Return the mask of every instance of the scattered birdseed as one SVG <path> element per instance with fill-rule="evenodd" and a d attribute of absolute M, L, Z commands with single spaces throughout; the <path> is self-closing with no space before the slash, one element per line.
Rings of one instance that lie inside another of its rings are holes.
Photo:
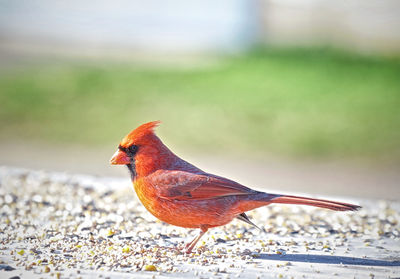
<path fill-rule="evenodd" d="M 155 276 L 173 274 L 175 278 L 181 276 L 208 278 L 213 277 L 232 278 L 237 277 L 254 278 L 268 271 L 268 277 L 281 278 L 318 277 L 327 278 L 334 273 L 338 278 L 351 277 L 351 267 L 360 261 L 365 265 L 371 264 L 365 272 L 357 271 L 360 277 L 368 277 L 369 272 L 378 278 L 400 274 L 400 264 L 395 265 L 396 256 L 400 254 L 400 207 L 398 202 L 374 201 L 357 212 L 335 212 L 302 206 L 292 206 L 280 205 L 264 207 L 251 212 L 250 217 L 262 230 L 234 221 L 224 227 L 214 228 L 207 233 L 191 254 L 184 254 L 183 247 L 199 232 L 165 224 L 155 219 L 138 201 L 129 181 L 23 170 L 0 167 L 0 272 L 27 272 L 27 276 L 37 274 L 44 278 L 62 278 L 91 277 L 92 272 L 103 278 L 121 278 L 120 274 L 141 274 L 145 271 L 153 271 Z M 377 254 L 383 260 L 393 259 L 393 266 L 373 266 L 373 259 Z M 318 262 L 330 260 L 329 273 L 324 273 Z M 312 272 L 308 271 L 307 260 L 316 266 Z"/>

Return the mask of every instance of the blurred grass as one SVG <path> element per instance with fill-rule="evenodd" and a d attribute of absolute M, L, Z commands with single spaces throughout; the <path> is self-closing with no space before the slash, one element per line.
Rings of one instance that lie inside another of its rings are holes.
<path fill-rule="evenodd" d="M 248 153 L 261 156 L 267 154 L 296 157 L 360 157 L 369 160 L 389 158 L 400 162 L 400 60 L 377 57 L 369 57 L 327 49 L 260 49 L 242 56 L 228 57 L 216 65 L 196 68 L 164 67 L 146 67 L 129 63 L 91 64 L 87 63 L 39 64 L 20 71 L 5 73 L 0 78 L 0 139 L 7 140 L 15 138 L 60 143 L 76 143 L 96 145 L 110 144 L 115 145 L 127 132 L 144 122 L 154 120 L 163 120 L 159 133 L 167 144 L 197 151 L 216 152 Z"/>

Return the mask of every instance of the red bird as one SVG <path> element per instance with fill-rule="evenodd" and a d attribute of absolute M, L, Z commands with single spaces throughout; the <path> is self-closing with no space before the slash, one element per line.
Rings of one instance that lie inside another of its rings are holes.
<path fill-rule="evenodd" d="M 129 169 L 136 193 L 147 210 L 160 220 L 173 225 L 188 228 L 197 228 L 201 230 L 198 236 L 186 245 L 186 252 L 190 252 L 202 236 L 206 233 L 209 228 L 226 225 L 235 218 L 239 219 L 253 225 L 244 212 L 273 203 L 278 203 L 308 205 L 339 211 L 358 210 L 360 206 L 339 202 L 285 195 L 265 193 L 251 189 L 231 180 L 205 172 L 180 158 L 167 148 L 155 134 L 154 129 L 160 122 L 156 121 L 141 125 L 126 136 L 120 143 L 116 152 L 111 159 L 111 164 L 126 165 Z"/>

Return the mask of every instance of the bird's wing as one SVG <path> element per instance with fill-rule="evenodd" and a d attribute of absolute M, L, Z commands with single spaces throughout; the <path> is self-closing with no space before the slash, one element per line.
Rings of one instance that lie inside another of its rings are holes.
<path fill-rule="evenodd" d="M 148 181 L 154 188 L 158 196 L 165 199 L 184 200 L 192 200 L 209 199 L 234 195 L 245 195 L 257 193 L 257 192 L 240 184 L 222 177 L 204 174 L 195 174 L 183 171 L 177 171 L 161 170 L 163 171 L 158 171 L 147 177 Z"/>

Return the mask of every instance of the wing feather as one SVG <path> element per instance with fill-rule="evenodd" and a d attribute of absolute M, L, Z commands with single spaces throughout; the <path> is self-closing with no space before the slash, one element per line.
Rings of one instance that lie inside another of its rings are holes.
<path fill-rule="evenodd" d="M 158 196 L 166 199 L 183 200 L 196 199 L 194 200 L 211 199 L 225 196 L 240 195 L 245 195 L 257 193 L 257 192 L 240 184 L 225 178 L 208 174 L 195 174 L 190 172 L 180 171 L 160 170 L 147 177 L 148 180 L 155 189 Z"/>

